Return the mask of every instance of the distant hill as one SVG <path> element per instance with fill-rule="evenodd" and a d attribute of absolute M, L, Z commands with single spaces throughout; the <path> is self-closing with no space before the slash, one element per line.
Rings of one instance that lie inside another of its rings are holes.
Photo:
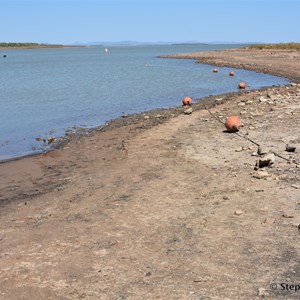
<path fill-rule="evenodd" d="M 81 46 L 73 46 L 57 44 L 45 44 L 26 42 L 0 42 L 0 48 L 9 49 L 19 49 L 17 48 L 24 49 L 45 48 L 58 48 L 75 47 L 83 47 Z"/>

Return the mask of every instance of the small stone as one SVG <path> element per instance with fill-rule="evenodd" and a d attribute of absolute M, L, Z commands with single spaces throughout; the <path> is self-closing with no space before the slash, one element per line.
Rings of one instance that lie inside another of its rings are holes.
<path fill-rule="evenodd" d="M 235 210 L 234 215 L 239 216 L 243 214 L 243 211 L 241 210 Z"/>
<path fill-rule="evenodd" d="M 274 153 L 270 153 L 266 155 L 259 159 L 258 163 L 258 167 L 261 168 L 272 165 L 275 161 L 275 157 Z"/>
<path fill-rule="evenodd" d="M 260 297 L 269 297 L 269 294 L 265 288 L 259 288 L 258 295 Z"/>
<path fill-rule="evenodd" d="M 192 114 L 193 110 L 192 107 L 190 107 L 184 110 L 184 114 L 188 115 Z"/>
<path fill-rule="evenodd" d="M 244 150 L 242 149 L 244 148 L 240 147 L 236 149 L 235 152 L 240 152 Z"/>
<path fill-rule="evenodd" d="M 145 121 L 146 120 L 150 118 L 150 117 L 146 115 L 147 116 L 144 116 Z"/>
<path fill-rule="evenodd" d="M 223 101 L 223 98 L 215 98 L 216 103 L 217 102 L 219 102 Z"/>
<path fill-rule="evenodd" d="M 289 152 L 295 152 L 296 148 L 295 146 L 286 145 L 286 151 Z"/>
<path fill-rule="evenodd" d="M 293 214 L 288 212 L 284 212 L 282 216 L 285 218 L 294 218 L 294 215 Z"/>
<path fill-rule="evenodd" d="M 56 141 L 56 138 L 54 137 L 50 137 L 48 139 L 47 138 L 48 144 L 52 143 Z"/>
<path fill-rule="evenodd" d="M 266 217 L 263 223 L 269 225 L 271 225 L 275 223 L 276 219 L 271 217 Z"/>
<path fill-rule="evenodd" d="M 260 155 L 264 155 L 270 152 L 270 149 L 269 149 L 265 147 L 260 145 L 259 147 L 258 145 L 257 153 Z"/>
<path fill-rule="evenodd" d="M 300 185 L 291 185 L 292 188 L 296 189 L 300 189 Z"/>
<path fill-rule="evenodd" d="M 264 103 L 268 101 L 267 99 L 262 96 L 259 98 L 259 102 Z"/>
<path fill-rule="evenodd" d="M 224 195 L 223 198 L 223 200 L 229 200 L 230 198 L 226 195 Z"/>
<path fill-rule="evenodd" d="M 257 171 L 253 174 L 253 176 L 254 178 L 261 179 L 269 177 L 270 175 L 267 171 L 263 171 L 259 170 Z"/>

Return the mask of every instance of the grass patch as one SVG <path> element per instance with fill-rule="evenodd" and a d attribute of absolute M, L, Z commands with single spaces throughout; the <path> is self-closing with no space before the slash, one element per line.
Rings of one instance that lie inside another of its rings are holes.
<path fill-rule="evenodd" d="M 300 43 L 280 43 L 276 44 L 263 44 L 251 45 L 244 48 L 251 49 L 260 49 L 277 50 L 275 49 L 284 50 L 293 50 L 300 51 Z"/>

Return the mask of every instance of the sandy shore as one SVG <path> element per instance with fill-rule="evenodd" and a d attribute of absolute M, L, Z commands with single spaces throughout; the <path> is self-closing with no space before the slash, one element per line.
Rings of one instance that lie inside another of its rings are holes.
<path fill-rule="evenodd" d="M 193 106 L 193 113 L 185 116 L 183 107 L 166 110 L 158 110 L 122 118 L 82 136 L 75 136 L 61 148 L 45 154 L 0 164 L 0 199 L 1 203 L 0 234 L 0 299 L 223 299 L 299 299 L 300 293 L 295 286 L 300 284 L 300 245 L 299 241 L 300 207 L 299 191 L 300 161 L 300 116 L 299 53 L 276 52 L 269 65 L 269 52 L 256 53 L 240 50 L 196 54 L 201 61 L 214 65 L 238 66 L 279 75 L 292 79 L 295 83 L 285 87 L 273 87 L 255 91 L 245 91 L 206 98 Z M 224 132 L 224 127 L 211 113 L 222 121 L 234 114 L 240 116 L 243 126 L 240 133 L 247 138 Z M 257 146 L 254 142 L 275 153 L 275 163 L 256 172 L 255 166 L 260 157 L 256 154 Z M 297 147 L 295 152 L 286 152 L 286 144 Z M 211 112 L 203 108 L 206 104 Z"/>

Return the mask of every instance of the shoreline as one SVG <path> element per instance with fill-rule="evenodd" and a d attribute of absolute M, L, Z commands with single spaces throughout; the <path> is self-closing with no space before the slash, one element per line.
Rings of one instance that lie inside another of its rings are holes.
<path fill-rule="evenodd" d="M 300 221 L 299 209 L 300 143 L 300 83 L 205 97 L 199 102 L 192 104 L 193 112 L 188 115 L 184 114 L 184 108 L 162 109 L 121 117 L 102 127 L 91 130 L 88 134 L 76 135 L 58 149 L 42 154 L 0 164 L 0 237 L 1 243 L 0 274 L 1 298 L 6 299 L 72 299 L 120 299 L 127 298 L 142 299 L 146 296 L 152 299 L 242 299 L 281 298 L 298 299 L 298 292 L 285 290 L 271 290 L 269 284 L 297 284 L 300 279 L 299 259 L 300 247 L 298 242 Z M 221 121 L 232 115 L 238 115 L 242 122 L 239 135 L 227 133 Z M 278 153 L 271 165 L 255 170 L 260 158 L 257 147 L 251 140 L 262 146 L 265 153 Z M 286 145 L 295 146 L 296 152 L 286 152 Z"/>
<path fill-rule="evenodd" d="M 146 115 L 154 117 L 158 115 L 163 117 L 158 117 L 155 122 L 147 125 L 147 129 L 166 122 L 172 118 L 184 113 L 185 107 L 181 105 L 182 106 L 178 106 L 167 108 L 158 108 L 150 110 L 118 117 L 114 119 L 107 121 L 103 124 L 89 129 L 81 128 L 80 127 L 74 132 L 66 134 L 57 138 L 59 140 L 53 143 L 50 147 L 45 150 L 40 150 L 40 152 L 23 155 L 0 160 L 0 165 L 13 161 L 16 161 L 49 153 L 49 152 L 61 149 L 71 141 L 75 139 L 77 140 L 86 135 L 94 134 L 96 132 L 111 130 L 124 126 L 133 125 L 138 122 L 142 122 L 145 116 Z M 281 87 L 290 86 L 292 82 L 288 84 L 280 86 L 268 86 L 257 89 L 247 90 L 237 90 L 234 92 L 230 92 L 221 94 L 211 95 L 200 98 L 194 99 L 193 106 L 192 105 L 194 111 L 206 109 L 204 107 L 211 108 L 219 104 L 214 100 L 217 98 L 231 99 L 240 94 L 267 90 L 273 87 Z"/>
<path fill-rule="evenodd" d="M 290 50 L 282 50 L 274 49 L 270 50 L 264 49 L 239 49 L 232 49 L 220 51 L 194 52 L 196 53 L 179 54 L 163 56 L 160 57 L 165 58 L 190 59 L 194 59 L 199 63 L 222 67 L 230 67 L 238 69 L 243 69 L 277 76 L 286 78 L 296 83 L 300 83 L 300 72 L 297 67 L 300 59 L 300 51 Z"/>

